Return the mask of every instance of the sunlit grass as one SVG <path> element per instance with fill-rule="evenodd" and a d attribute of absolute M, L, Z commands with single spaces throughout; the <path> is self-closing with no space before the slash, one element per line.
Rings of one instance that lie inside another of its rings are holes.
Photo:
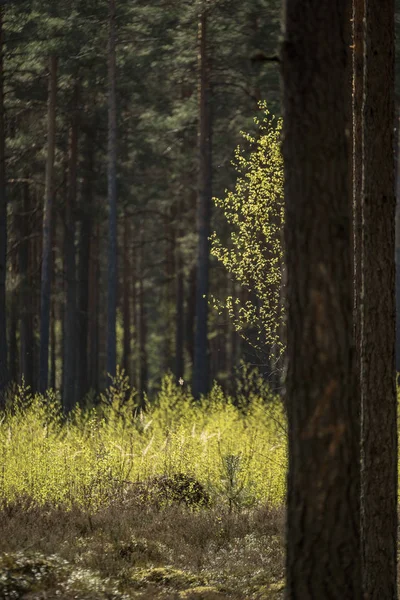
<path fill-rule="evenodd" d="M 95 408 L 75 410 L 67 420 L 63 418 L 59 399 L 51 391 L 44 397 L 33 395 L 22 386 L 15 391 L 0 424 L 0 501 L 5 504 L 24 498 L 37 505 L 49 504 L 65 508 L 77 506 L 92 512 L 111 501 L 115 494 L 130 482 L 143 482 L 159 475 L 187 474 L 202 483 L 214 504 L 224 503 L 232 509 L 252 507 L 260 504 L 279 505 L 284 502 L 286 463 L 286 438 L 283 411 L 280 402 L 265 390 L 258 395 L 251 393 L 234 402 L 215 386 L 208 398 L 199 403 L 194 401 L 188 390 L 174 384 L 172 376 L 165 377 L 156 399 L 143 410 L 138 410 L 135 393 L 129 390 L 123 375 L 119 373 L 113 384 Z"/>

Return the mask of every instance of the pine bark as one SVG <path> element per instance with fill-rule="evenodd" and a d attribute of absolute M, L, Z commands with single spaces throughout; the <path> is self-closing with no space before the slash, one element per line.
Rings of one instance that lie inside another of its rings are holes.
<path fill-rule="evenodd" d="M 176 316 L 175 337 L 175 377 L 177 382 L 184 377 L 184 355 L 185 319 L 184 321 L 185 313 L 184 278 L 183 266 L 184 267 L 183 259 L 179 241 L 176 244 L 176 257 L 175 261 L 176 267 L 176 277 L 175 281 L 176 291 L 176 307 L 175 312 Z"/>
<path fill-rule="evenodd" d="M 109 35 L 108 78 L 109 89 L 108 104 L 108 196 L 109 210 L 108 287 L 107 330 L 107 372 L 112 378 L 116 375 L 116 329 L 117 295 L 118 276 L 117 267 L 117 135 L 116 80 L 116 4 L 115 0 L 109 0 Z"/>
<path fill-rule="evenodd" d="M 89 360 L 89 385 L 94 391 L 98 391 L 99 387 L 99 379 L 100 375 L 99 362 L 100 341 L 99 328 L 100 316 L 99 318 L 100 309 L 99 305 L 100 287 L 100 263 L 99 265 L 100 235 L 98 224 L 90 240 L 89 284 L 88 304 L 89 316 L 89 330 L 88 334 Z"/>
<path fill-rule="evenodd" d="M 397 599 L 396 573 L 397 569 L 397 404 L 395 380 L 395 233 L 394 102 L 394 2 L 386 0 L 379 3 L 365 0 L 365 49 L 363 127 L 363 181 L 362 204 L 363 235 L 362 254 L 362 294 L 363 298 L 361 335 L 362 435 L 362 526 L 364 592 L 367 599 Z"/>
<path fill-rule="evenodd" d="M 287 580 L 286 597 L 291 600 L 331 599 L 352 600 L 362 598 L 360 546 L 360 444 L 359 407 L 356 396 L 353 348 L 352 263 L 352 194 L 349 177 L 351 92 L 349 83 L 350 55 L 350 23 L 347 0 L 285 0 L 285 27 L 282 60 L 284 88 L 284 146 L 286 217 L 285 221 L 287 346 L 286 400 L 289 436 L 289 460 L 287 510 Z"/>
<path fill-rule="evenodd" d="M 73 407 L 75 403 L 76 370 L 77 366 L 76 358 L 77 334 L 77 283 L 75 237 L 76 231 L 76 207 L 78 152 L 78 127 L 77 96 L 78 92 L 76 87 L 72 121 L 70 129 L 70 141 L 68 167 L 68 183 L 65 222 L 65 268 L 66 290 L 65 319 L 64 355 L 63 384 L 62 388 L 63 394 L 63 406 L 65 412 L 69 412 Z"/>
<path fill-rule="evenodd" d="M 400 373 L 400 113 L 399 115 L 397 136 L 398 134 L 397 149 L 396 182 L 396 212 L 395 223 L 396 267 L 396 372 Z"/>
<path fill-rule="evenodd" d="M 88 371 L 89 367 L 88 352 L 89 318 L 89 284 L 90 262 L 90 248 L 92 235 L 93 187 L 93 181 L 94 175 L 93 171 L 94 153 L 93 142 L 90 132 L 87 137 L 85 152 L 86 159 L 83 191 L 80 204 L 80 227 L 78 247 L 78 254 L 79 258 L 78 267 L 77 312 L 77 359 L 76 390 L 75 401 L 80 402 L 89 390 L 89 375 Z"/>
<path fill-rule="evenodd" d="M 0 407 L 3 402 L 3 397 L 8 381 L 7 346 L 6 297 L 7 250 L 7 202 L 6 179 L 5 156 L 5 125 L 4 121 L 5 117 L 4 106 L 4 39 L 3 24 L 4 8 L 0 6 Z"/>
<path fill-rule="evenodd" d="M 56 106 L 57 84 L 57 57 L 51 56 L 49 62 L 48 108 L 47 121 L 47 156 L 45 182 L 45 193 L 43 215 L 42 244 L 41 294 L 40 317 L 40 345 L 39 368 L 39 392 L 44 393 L 48 385 L 49 359 L 50 306 L 51 302 L 51 262 L 52 246 L 51 236 L 52 222 L 52 213 L 54 190 L 54 166 L 56 135 Z"/>
<path fill-rule="evenodd" d="M 20 380 L 24 379 L 25 383 L 29 386 L 33 387 L 34 375 L 34 364 L 33 360 L 34 354 L 33 321 L 32 300 L 32 286 L 33 282 L 29 272 L 29 256 L 30 244 L 29 240 L 30 232 L 31 204 L 29 184 L 27 182 L 23 184 L 22 191 L 21 208 L 19 218 L 19 235 L 20 239 L 19 250 L 19 266 L 20 280 L 19 293 L 20 329 Z"/>
<path fill-rule="evenodd" d="M 144 402 L 144 397 L 148 389 L 148 364 L 147 341 L 147 319 L 146 308 L 145 285 L 144 249 L 143 242 L 143 229 L 141 229 L 140 238 L 139 272 L 138 276 L 139 280 L 139 308 L 138 306 L 139 313 L 138 317 L 139 321 L 138 325 L 139 329 L 138 333 L 139 341 L 139 396 L 142 403 Z"/>
<path fill-rule="evenodd" d="M 126 374 L 130 379 L 131 365 L 131 320 L 131 292 L 132 274 L 131 255 L 130 251 L 131 247 L 131 230 L 130 217 L 125 215 L 123 238 L 123 278 L 122 301 L 123 325 L 123 354 L 122 365 Z"/>
<path fill-rule="evenodd" d="M 211 105 L 210 59 L 208 48 L 208 35 L 207 31 L 208 11 L 208 2 L 204 1 L 199 21 L 199 69 L 200 73 L 199 92 L 199 180 L 197 206 L 197 231 L 198 235 L 196 297 L 196 319 L 194 349 L 193 392 L 195 398 L 208 393 L 210 384 L 209 369 L 208 334 L 208 312 L 210 233 L 212 193 L 212 140 Z"/>

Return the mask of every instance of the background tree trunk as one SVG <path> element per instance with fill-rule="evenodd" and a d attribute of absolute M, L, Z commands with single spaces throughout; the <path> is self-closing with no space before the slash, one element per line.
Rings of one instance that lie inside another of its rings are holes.
<path fill-rule="evenodd" d="M 285 231 L 287 298 L 287 365 L 286 394 L 289 434 L 289 463 L 287 505 L 287 599 L 334 598 L 350 600 L 362 598 L 359 517 L 360 444 L 359 408 L 355 392 L 355 373 L 353 368 L 352 245 L 352 198 L 349 175 L 351 92 L 349 83 L 350 55 L 350 23 L 347 0 L 315 0 L 305 3 L 301 0 L 286 0 L 285 27 L 283 50 L 285 191 L 286 207 Z"/>
<path fill-rule="evenodd" d="M 399 112 L 397 137 L 398 135 L 397 148 L 396 182 L 396 211 L 395 224 L 396 264 L 396 370 L 398 374 L 400 371 L 400 110 Z"/>
<path fill-rule="evenodd" d="M 366 598 L 397 599 L 396 571 L 397 571 L 397 405 L 395 380 L 395 233 L 394 124 L 394 2 L 386 0 L 379 3 L 365 0 L 365 53 L 363 123 L 363 192 L 362 196 L 363 244 L 362 293 L 363 297 L 361 374 L 362 396 L 362 523 L 364 592 Z"/>
<path fill-rule="evenodd" d="M 32 387 L 34 382 L 34 347 L 33 324 L 32 289 L 33 279 L 29 270 L 30 241 L 29 239 L 31 231 L 30 223 L 32 216 L 32 209 L 30 195 L 29 183 L 25 182 L 22 188 L 22 198 L 21 209 L 19 217 L 19 233 L 20 237 L 19 254 L 19 269 L 21 281 L 19 289 L 20 293 L 20 369 L 21 381 L 23 377 L 26 384 Z"/>
<path fill-rule="evenodd" d="M 2 405 L 4 392 L 8 382 L 7 345 L 6 300 L 7 248 L 7 206 L 6 183 L 5 155 L 4 90 L 4 41 L 3 24 L 4 8 L 0 6 L 0 406 Z"/>
<path fill-rule="evenodd" d="M 77 178 L 78 156 L 78 90 L 76 85 L 74 93 L 74 103 L 72 121 L 70 129 L 70 142 L 68 168 L 68 183 L 65 222 L 65 268 L 66 290 L 65 321 L 64 354 L 63 387 L 63 406 L 65 412 L 69 412 L 73 407 L 75 403 L 76 370 L 77 316 L 77 297 L 75 235 L 76 231 L 75 223 L 76 213 Z"/>
<path fill-rule="evenodd" d="M 77 336 L 78 340 L 77 345 L 77 363 L 76 386 L 76 394 L 75 398 L 76 402 L 81 402 L 85 395 L 89 391 L 88 353 L 89 311 L 89 284 L 90 262 L 90 248 L 92 235 L 93 187 L 93 181 L 94 175 L 93 171 L 94 153 L 93 142 L 90 132 L 87 136 L 85 152 L 86 156 L 85 173 L 82 197 L 81 196 L 79 241 L 78 254 L 79 258 L 78 271 L 77 312 Z"/>
<path fill-rule="evenodd" d="M 180 378 L 184 378 L 184 339 L 185 329 L 184 324 L 185 310 L 184 283 L 183 260 L 179 240 L 176 242 L 176 256 L 175 260 L 176 268 L 175 290 L 176 296 L 176 307 L 175 311 L 176 317 L 175 340 L 175 377 L 178 382 Z"/>
<path fill-rule="evenodd" d="M 209 375 L 208 336 L 208 303 L 209 281 L 209 260 L 210 246 L 209 242 L 211 215 L 212 189 L 212 134 L 210 101 L 211 97 L 210 84 L 210 59 L 208 55 L 207 40 L 208 2 L 203 1 L 199 24 L 199 60 L 200 78 L 199 101 L 200 107 L 199 130 L 199 182 L 197 206 L 197 229 L 198 235 L 196 295 L 196 320 L 194 350 L 193 393 L 196 398 L 203 394 L 207 394 L 210 384 Z"/>
<path fill-rule="evenodd" d="M 43 214 L 43 227 L 41 285 L 40 330 L 39 384 L 39 392 L 44 393 L 48 384 L 49 356 L 50 303 L 51 297 L 51 255 L 52 251 L 51 236 L 51 230 L 52 212 L 54 189 L 54 168 L 56 124 L 57 66 L 57 57 L 51 56 L 49 62 L 48 112 L 47 118 L 48 123 L 47 155 L 45 185 L 45 194 Z"/>
<path fill-rule="evenodd" d="M 117 180 L 117 123 L 116 90 L 116 0 L 109 0 L 109 46 L 108 69 L 109 87 L 108 110 L 108 178 L 109 224 L 109 252 L 108 275 L 107 350 L 107 372 L 112 378 L 116 372 L 116 323 L 118 275 L 117 266 Z"/>
<path fill-rule="evenodd" d="M 122 365 L 126 374 L 130 380 L 131 364 L 131 285 L 132 280 L 131 249 L 131 238 L 132 233 L 130 221 L 130 217 L 126 215 L 124 223 L 123 240 L 123 275 L 122 298 L 123 326 L 123 356 Z"/>

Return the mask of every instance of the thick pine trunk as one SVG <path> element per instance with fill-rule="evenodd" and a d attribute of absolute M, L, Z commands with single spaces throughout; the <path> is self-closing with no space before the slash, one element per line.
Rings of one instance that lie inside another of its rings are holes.
<path fill-rule="evenodd" d="M 381 1 L 365 0 L 365 20 L 366 24 L 363 121 L 363 156 L 364 162 L 362 204 L 363 235 L 362 254 L 362 294 L 363 298 L 361 336 L 362 349 L 361 360 L 362 409 L 362 522 L 364 593 L 370 599 L 391 600 L 397 598 L 396 572 L 397 564 L 397 406 L 395 380 L 395 232 L 394 105 L 394 3 L 390 0 Z"/>
<path fill-rule="evenodd" d="M 78 132 L 77 93 L 76 88 L 74 113 L 70 130 L 70 142 L 68 166 L 68 185 L 65 218 L 65 270 L 66 288 L 64 354 L 63 385 L 63 407 L 65 412 L 69 412 L 73 407 L 75 403 L 76 370 L 77 320 L 77 296 L 75 234 L 77 179 L 78 149 Z"/>
<path fill-rule="evenodd" d="M 54 166 L 56 135 L 56 105 L 57 83 L 57 60 L 56 56 L 51 56 L 49 62 L 48 112 L 47 119 L 47 155 L 45 185 L 45 193 L 43 215 L 42 252 L 41 287 L 40 328 L 39 386 L 39 392 L 44 393 L 48 385 L 49 357 L 50 306 L 51 302 L 51 265 L 52 243 L 51 239 L 53 196 L 54 192 Z"/>
<path fill-rule="evenodd" d="M 116 84 L 116 0 L 109 0 L 109 36 L 108 79 L 109 90 L 108 103 L 108 196 L 109 210 L 108 287 L 107 338 L 107 373 L 112 377 L 116 375 L 116 329 L 117 295 L 118 275 L 117 266 L 117 143 Z"/>
<path fill-rule="evenodd" d="M 362 276 L 362 175 L 363 165 L 362 148 L 363 138 L 362 109 L 364 86 L 364 18 L 365 0 L 353 0 L 352 24 L 353 46 L 352 62 L 353 66 L 352 77 L 352 142 L 353 150 L 351 164 L 352 168 L 353 214 L 353 324 L 355 355 L 354 360 L 354 366 L 356 374 L 355 385 L 355 394 L 359 401 L 359 408 L 361 412 L 361 365 L 360 361 L 361 353 Z"/>
<path fill-rule="evenodd" d="M 284 43 L 283 47 L 285 196 L 286 202 L 285 238 L 286 254 L 287 354 L 286 396 L 289 437 L 289 460 L 287 510 L 287 598 L 291 600 L 326 599 L 354 600 L 362 598 L 360 547 L 360 445 L 359 408 L 355 392 L 355 374 L 353 366 L 352 245 L 352 195 L 349 183 L 351 89 L 349 85 L 350 53 L 350 23 L 347 0 L 286 0 Z"/>
<path fill-rule="evenodd" d="M 3 397 L 8 381 L 7 348 L 6 305 L 6 283 L 7 261 L 7 206 L 6 183 L 5 155 L 4 90 L 4 45 L 3 18 L 4 8 L 0 6 L 0 406 L 2 405 Z"/>
<path fill-rule="evenodd" d="M 197 206 L 197 232 L 198 236 L 196 296 L 196 320 L 194 350 L 193 393 L 196 398 L 208 392 L 210 384 L 209 369 L 208 336 L 208 304 L 209 282 L 209 263 L 210 245 L 209 241 L 211 216 L 212 188 L 212 130 L 211 119 L 210 58 L 208 54 L 208 42 L 207 29 L 208 9 L 207 2 L 203 2 L 199 23 L 199 68 L 200 72 L 199 107 L 199 178 Z"/>

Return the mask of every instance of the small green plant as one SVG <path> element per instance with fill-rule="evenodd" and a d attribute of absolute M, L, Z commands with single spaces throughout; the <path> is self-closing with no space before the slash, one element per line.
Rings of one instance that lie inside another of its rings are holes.
<path fill-rule="evenodd" d="M 283 186 L 283 160 L 281 152 L 281 137 L 282 121 L 273 119 L 268 111 L 265 103 L 261 103 L 260 108 L 263 112 L 263 117 L 254 119 L 259 133 L 255 136 L 242 133 L 247 148 L 236 148 L 234 164 L 237 174 L 237 181 L 233 191 L 227 191 L 224 198 L 215 200 L 216 205 L 221 207 L 229 227 L 230 236 L 227 242 L 214 233 L 212 237 L 212 252 L 239 284 L 244 293 L 240 299 L 229 296 L 223 300 L 214 298 L 214 303 L 218 310 L 226 309 L 235 326 L 252 344 L 257 350 L 263 353 L 268 349 L 269 358 L 275 357 L 275 361 L 279 361 L 283 348 L 281 331 L 283 320 L 283 308 L 281 300 L 282 275 L 283 271 L 283 252 L 281 239 L 284 217 Z M 256 331 L 255 337 L 247 337 L 250 330 Z"/>

